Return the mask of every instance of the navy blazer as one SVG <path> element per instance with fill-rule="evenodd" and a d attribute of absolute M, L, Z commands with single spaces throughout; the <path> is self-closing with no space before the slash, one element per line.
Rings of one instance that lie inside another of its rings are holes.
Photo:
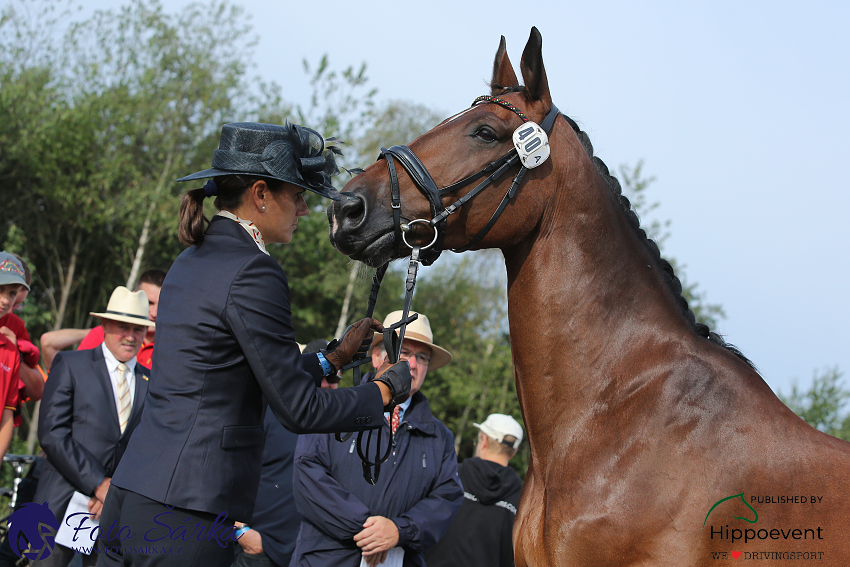
<path fill-rule="evenodd" d="M 144 416 L 112 481 L 116 485 L 170 506 L 217 514 L 226 511 L 230 520 L 250 521 L 259 484 L 263 450 L 264 396 L 279 422 L 295 433 L 364 430 L 382 422 L 383 410 L 380 390 L 375 383 L 337 390 L 320 390 L 321 370 L 316 355 L 301 355 L 292 329 L 288 286 L 284 272 L 275 260 L 263 253 L 238 222 L 217 216 L 211 221 L 202 244 L 184 250 L 170 269 L 161 290 L 153 364 L 155 368 Z"/>
<path fill-rule="evenodd" d="M 115 398 L 102 348 L 98 346 L 94 349 L 59 353 L 54 360 L 42 397 L 38 425 L 38 435 L 41 446 L 47 456 L 34 499 L 37 503 L 46 503 L 60 521 L 75 490 L 92 497 L 96 487 L 104 477 L 111 477 L 120 460 L 135 427 L 140 423 L 144 402 L 148 391 L 150 370 L 137 362 L 135 366 L 135 388 L 133 408 L 125 432 L 121 434 Z"/>

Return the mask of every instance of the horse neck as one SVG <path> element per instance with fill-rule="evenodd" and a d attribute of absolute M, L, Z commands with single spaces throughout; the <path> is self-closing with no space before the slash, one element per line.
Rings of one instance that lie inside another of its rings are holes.
<path fill-rule="evenodd" d="M 584 179 L 583 187 L 570 187 L 566 174 L 560 177 L 554 172 L 545 180 L 553 196 L 536 230 L 513 248 L 503 250 L 508 272 L 509 319 L 517 387 L 534 459 L 546 457 L 539 451 L 552 449 L 557 443 L 553 436 L 569 436 L 571 427 L 578 433 L 587 423 L 589 412 L 601 402 L 607 406 L 622 392 L 632 391 L 638 381 L 651 378 L 652 373 L 644 371 L 652 350 L 669 346 L 667 339 L 693 335 L 655 261 L 640 237 L 631 226 L 591 162 L 584 155 L 585 171 L 577 175 L 571 170 L 569 179 Z"/>

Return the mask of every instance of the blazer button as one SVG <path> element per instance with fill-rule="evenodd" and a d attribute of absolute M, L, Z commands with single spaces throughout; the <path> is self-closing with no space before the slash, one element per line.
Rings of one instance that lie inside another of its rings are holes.
<path fill-rule="evenodd" d="M 372 417 L 371 416 L 367 416 L 366 419 L 366 423 L 371 423 L 372 419 Z"/>

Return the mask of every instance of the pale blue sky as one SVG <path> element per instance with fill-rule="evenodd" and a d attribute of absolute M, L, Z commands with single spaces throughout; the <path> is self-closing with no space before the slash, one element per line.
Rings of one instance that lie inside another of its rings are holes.
<path fill-rule="evenodd" d="M 379 89 L 379 99 L 405 99 L 435 108 L 447 116 L 462 109 L 485 90 L 500 35 L 505 35 L 511 59 L 517 66 L 532 24 L 542 32 L 544 57 L 554 102 L 588 132 L 599 156 L 612 168 L 645 160 L 645 173 L 658 177 L 648 197 L 661 202 L 656 218 L 672 221 L 665 251 L 686 266 L 687 280 L 697 282 L 710 302 L 722 304 L 728 315 L 719 330 L 753 360 L 773 389 L 789 392 L 792 379 L 807 387 L 815 370 L 834 365 L 850 372 L 850 350 L 847 345 L 850 301 L 846 292 L 850 267 L 846 216 L 850 210 L 850 191 L 845 170 L 850 150 L 850 78 L 848 74 L 850 2 L 719 1 L 569 2 L 386 2 L 243 0 L 259 38 L 256 73 L 283 85 L 287 100 L 305 102 L 310 90 L 300 60 L 316 61 L 326 52 L 335 68 L 367 62 L 370 84 Z M 113 7 L 114 1 L 84 0 L 86 7 Z M 189 2 L 171 0 L 164 5 L 175 10 Z"/>

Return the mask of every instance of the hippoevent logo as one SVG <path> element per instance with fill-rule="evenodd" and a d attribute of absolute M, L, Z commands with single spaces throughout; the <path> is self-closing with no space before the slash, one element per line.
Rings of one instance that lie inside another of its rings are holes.
<path fill-rule="evenodd" d="M 713 560 L 745 559 L 750 560 L 823 560 L 824 552 L 814 548 L 818 542 L 824 540 L 824 529 L 820 526 L 779 526 L 767 528 L 756 526 L 760 516 L 753 504 L 758 505 L 762 510 L 764 519 L 770 518 L 770 511 L 763 505 L 817 505 L 822 502 L 823 496 L 815 495 L 754 495 L 747 498 L 744 491 L 720 499 L 710 507 L 703 523 L 703 530 L 709 524 L 711 542 L 736 545 L 758 542 L 765 544 L 784 542 L 798 543 L 805 546 L 805 550 L 799 551 L 766 548 L 755 551 L 723 550 L 711 550 Z M 730 501 L 734 502 L 715 511 L 719 506 Z M 710 516 L 713 523 L 707 524 Z"/>
<path fill-rule="evenodd" d="M 116 540 L 120 543 L 137 535 L 127 526 L 119 526 L 116 519 L 109 528 L 103 529 L 91 521 L 92 514 L 84 512 L 70 514 L 64 519 L 65 525 L 73 531 L 72 548 L 77 553 L 91 554 L 111 552 L 126 554 L 181 554 L 183 549 L 180 543 L 192 540 L 203 541 L 215 541 L 219 546 L 224 548 L 241 537 L 236 535 L 237 528 L 232 522 L 226 523 L 227 512 L 220 513 L 211 525 L 197 522 L 195 526 L 188 525 L 188 517 L 181 522 L 171 507 L 168 511 L 158 514 L 153 519 L 154 526 L 142 534 L 145 546 L 106 546 L 103 542 Z M 8 535 L 12 550 L 19 557 L 35 560 L 46 559 L 54 549 L 56 536 L 60 529 L 60 524 L 47 504 L 26 503 L 10 516 Z"/>

